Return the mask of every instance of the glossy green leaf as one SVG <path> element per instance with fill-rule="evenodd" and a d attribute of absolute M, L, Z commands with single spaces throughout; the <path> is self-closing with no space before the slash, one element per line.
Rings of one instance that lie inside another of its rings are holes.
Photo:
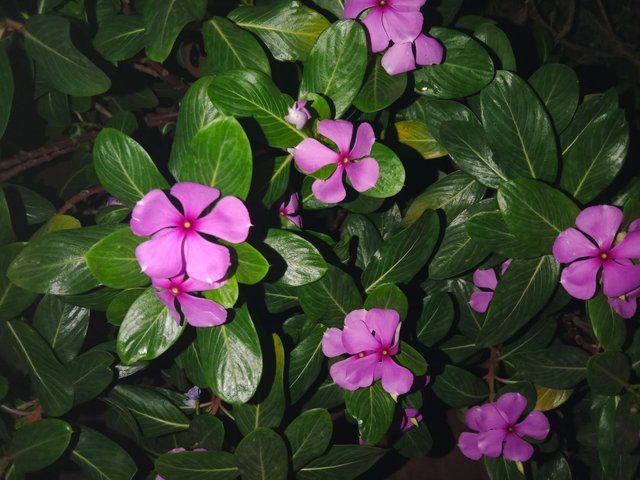
<path fill-rule="evenodd" d="M 32 424 L 21 427 L 16 433 L 9 446 L 9 453 L 12 461 L 21 472 L 30 472 L 40 470 L 55 462 L 63 453 L 69 444 L 73 431 L 70 425 L 62 420 L 54 419 L 44 419 Z"/>
<path fill-rule="evenodd" d="M 265 428 L 258 428 L 242 439 L 235 451 L 235 459 L 239 468 L 243 480 L 286 480 L 288 472 L 288 454 L 286 446 L 282 438 L 272 430 Z"/>
<path fill-rule="evenodd" d="M 404 120 L 393 123 L 393 125 L 399 142 L 411 148 L 417 152 L 425 159 L 431 159 L 440 158 L 447 155 L 447 150 L 441 145 L 435 139 L 425 122 L 418 120 Z"/>
<path fill-rule="evenodd" d="M 403 189 L 405 180 L 405 169 L 400 159 L 391 149 L 376 141 L 371 151 L 371 156 L 377 160 L 379 166 L 380 176 L 375 186 L 369 190 L 363 192 L 363 196 L 378 198 L 387 198 L 395 195 Z"/>
<path fill-rule="evenodd" d="M 202 71 L 203 75 L 215 74 L 234 69 L 242 68 L 258 70 L 270 76 L 271 72 L 268 59 L 263 49 L 254 36 L 223 17 L 213 17 L 204 24 L 202 30 L 205 47 L 209 60 L 202 65 Z"/>
<path fill-rule="evenodd" d="M 237 258 L 238 264 L 235 272 L 236 278 L 239 283 L 251 285 L 260 282 L 265 276 L 269 270 L 270 266 L 268 262 L 261 253 L 247 242 L 240 243 L 242 244 L 233 245 Z"/>
<path fill-rule="evenodd" d="M 13 101 L 14 87 L 14 81 L 11 66 L 7 52 L 3 49 L 0 49 L 0 98 L 3 98 L 3 102 L 0 105 L 0 138 L 3 137 L 10 115 Z"/>
<path fill-rule="evenodd" d="M 78 295 L 65 295 L 63 298 L 66 303 L 98 311 L 106 312 L 108 306 L 113 299 L 117 296 L 120 291 L 106 287 L 100 287 L 90 291 L 90 292 Z"/>
<path fill-rule="evenodd" d="M 305 95 L 315 93 L 327 96 L 332 100 L 335 108 L 335 118 L 339 118 L 345 113 L 360 90 L 363 81 L 367 63 L 367 46 L 364 28 L 352 20 L 344 19 L 333 24 L 321 34 L 310 53 L 304 67 L 300 88 L 299 97 L 305 99 Z"/>
<path fill-rule="evenodd" d="M 528 244 L 509 231 L 503 215 L 500 211 L 478 213 L 467 220 L 466 225 L 467 231 L 472 240 L 479 244 L 483 245 L 489 250 L 495 253 L 511 258 L 520 258 L 535 257 L 537 253 L 529 248 Z"/>
<path fill-rule="evenodd" d="M 147 37 L 143 20 L 140 16 L 132 15 L 119 15 L 107 19 L 100 24 L 93 42 L 94 47 L 103 57 L 112 62 L 117 62 L 129 59 L 134 56 L 144 48 L 147 42 Z"/>
<path fill-rule="evenodd" d="M 428 366 L 427 363 L 422 355 L 410 345 L 401 340 L 399 353 L 394 358 L 399 364 L 409 369 L 416 377 L 420 377 L 426 374 Z"/>
<path fill-rule="evenodd" d="M 454 305 L 452 300 L 448 293 L 435 293 L 424 298 L 422 311 L 417 323 L 416 330 L 416 335 L 419 342 L 430 347 L 445 337 L 452 327 L 454 318 Z"/>
<path fill-rule="evenodd" d="M 365 301 L 364 306 L 365 309 L 369 310 L 373 308 L 390 309 L 397 311 L 402 319 L 406 317 L 409 307 L 407 297 L 399 287 L 392 283 L 386 283 L 378 286 L 370 292 Z"/>
<path fill-rule="evenodd" d="M 503 30 L 491 23 L 484 23 L 475 28 L 474 32 L 474 36 L 488 47 L 499 61 L 499 68 L 504 70 L 517 71 L 516 60 L 509 38 Z"/>
<path fill-rule="evenodd" d="M 395 408 L 395 400 L 382 387 L 381 382 L 377 382 L 370 387 L 345 392 L 345 396 L 346 408 L 349 414 L 356 420 L 360 435 L 367 444 L 377 444 L 385 434 L 391 425 Z"/>
<path fill-rule="evenodd" d="M 197 329 L 197 346 L 200 354 L 204 361 L 204 373 L 208 386 L 223 400 L 232 403 L 245 403 L 252 397 L 256 390 L 262 374 L 263 366 L 262 353 L 258 336 L 254 324 L 245 305 L 235 310 L 235 316 L 226 323 L 217 327 L 201 328 Z"/>
<path fill-rule="evenodd" d="M 239 293 L 239 289 L 238 282 L 235 276 L 233 276 L 221 287 L 216 289 L 203 292 L 204 297 L 222 305 L 225 308 L 233 308 L 238 299 Z"/>
<path fill-rule="evenodd" d="M 79 466 L 89 480 L 129 480 L 133 477 L 137 470 L 136 464 L 131 457 L 120 445 L 104 435 L 85 426 L 81 426 L 77 442 L 70 455 L 71 460 Z"/>
<path fill-rule="evenodd" d="M 561 345 L 553 345 L 548 348 L 529 352 L 517 353 L 511 356 L 511 362 L 523 377 L 539 385 L 559 389 L 569 389 L 577 385 L 585 376 L 587 372 L 587 362 L 589 358 L 587 353 L 578 348 Z"/>
<path fill-rule="evenodd" d="M 141 360 L 150 360 L 156 358 L 166 351 L 178 338 L 183 330 L 176 322 L 166 305 L 154 294 L 153 289 L 150 288 L 133 302 L 126 315 L 119 329 L 117 341 L 118 356 L 127 364 L 131 364 Z"/>
<path fill-rule="evenodd" d="M 155 467 L 158 473 L 165 478 L 170 479 L 193 480 L 207 480 L 211 479 L 220 480 L 231 480 L 237 477 L 240 473 L 235 457 L 231 453 L 217 451 L 213 452 L 188 452 L 166 453 L 158 457 L 155 462 Z"/>
<path fill-rule="evenodd" d="M 505 360 L 513 354 L 520 352 L 535 351 L 544 348 L 550 344 L 554 337 L 556 332 L 556 324 L 553 317 L 546 317 L 539 320 L 534 320 L 529 328 L 520 335 L 515 336 L 508 342 L 502 344 L 500 351 L 501 360 Z"/>
<path fill-rule="evenodd" d="M 306 392 L 317 379 L 324 362 L 325 357 L 322 351 L 322 340 L 325 329 L 322 325 L 315 325 L 310 333 L 301 340 L 291 352 L 289 357 L 288 374 L 288 378 L 290 397 L 292 403 L 296 403 Z"/>
<path fill-rule="evenodd" d="M 540 468 L 538 473 L 538 477 L 541 480 L 572 480 L 571 468 L 565 457 L 559 453 L 551 460 L 544 463 Z"/>
<path fill-rule="evenodd" d="M 14 318 L 32 304 L 37 297 L 36 293 L 20 288 L 15 284 L 6 276 L 8 268 L 16 256 L 25 248 L 26 244 L 22 243 L 12 243 L 14 244 L 3 245 L 0 252 L 0 318 L 7 319 Z"/>
<path fill-rule="evenodd" d="M 461 368 L 450 365 L 446 365 L 444 371 L 440 374 L 436 376 L 432 387 L 435 394 L 444 402 L 454 408 L 458 408 L 466 406 L 470 406 L 480 402 L 488 396 L 488 389 L 487 384 L 474 374 Z"/>
<path fill-rule="evenodd" d="M 497 458 L 484 457 L 484 463 L 489 475 L 490 480 L 525 480 L 526 478 L 519 470 L 516 463 L 508 460 L 501 456 Z"/>
<path fill-rule="evenodd" d="M 265 302 L 267 309 L 270 313 L 280 313 L 298 305 L 298 297 L 295 288 L 287 285 L 280 281 L 264 284 L 265 294 Z"/>
<path fill-rule="evenodd" d="M 236 25 L 257 35 L 267 47 L 275 59 L 282 62 L 291 61 L 305 60 L 321 33 L 329 26 L 329 22 L 320 14 L 296 1 L 283 2 L 279 5 L 262 7 L 246 6 L 235 9 L 228 16 Z"/>
<path fill-rule="evenodd" d="M 394 449 L 398 451 L 399 454 L 409 458 L 417 458 L 422 457 L 430 451 L 433 445 L 433 440 L 428 428 L 424 423 L 420 423 L 417 427 L 413 426 L 406 431 L 402 432 L 397 440 L 393 444 Z"/>
<path fill-rule="evenodd" d="M 56 210 L 51 202 L 39 194 L 25 187 L 19 185 L 5 184 L 3 187 L 8 200 L 9 200 L 9 205 L 12 210 L 16 208 L 22 209 L 26 214 L 27 223 L 31 225 L 45 222 L 55 215 Z M 11 202 L 12 198 L 16 203 Z"/>
<path fill-rule="evenodd" d="M 94 399 L 104 391 L 112 382 L 114 375 L 112 367 L 114 360 L 113 356 L 108 352 L 97 350 L 91 350 L 76 357 L 66 365 L 68 372 L 74 391 L 74 404 L 79 404 Z"/>
<path fill-rule="evenodd" d="M 421 96 L 406 108 L 398 112 L 398 119 L 405 120 L 417 120 L 424 121 L 427 125 L 430 132 L 438 142 L 441 140 L 441 128 L 443 123 L 449 121 L 457 121 L 470 122 L 477 119 L 474 113 L 467 107 L 458 101 L 437 99 L 429 97 Z"/>
<path fill-rule="evenodd" d="M 589 386 L 593 392 L 602 395 L 616 395 L 624 388 L 628 386 L 628 382 L 630 375 L 629 359 L 623 353 L 617 352 L 603 352 L 590 357 L 587 366 L 587 379 Z"/>
<path fill-rule="evenodd" d="M 479 42 L 469 36 L 458 31 L 434 26 L 428 33 L 434 37 L 443 44 L 446 55 L 442 64 L 426 66 L 419 69 L 414 73 L 416 92 L 423 94 L 444 99 L 464 97 L 478 92 L 494 78 L 494 68 L 493 63 L 488 53 Z"/>
<path fill-rule="evenodd" d="M 563 132 L 570 123 L 577 108 L 579 99 L 579 85 L 577 75 L 570 67 L 560 64 L 545 64 L 534 73 L 529 79 L 529 83 L 536 92 L 549 112 L 554 123 L 555 129 L 557 133 Z"/>
<path fill-rule="evenodd" d="M 407 74 L 390 75 L 385 71 L 381 64 L 381 56 L 377 56 L 374 66 L 368 74 L 360 91 L 353 101 L 353 105 L 361 111 L 371 113 L 385 109 L 394 103 L 404 92 L 407 86 Z"/>
<path fill-rule="evenodd" d="M 272 206 L 276 201 L 284 196 L 288 187 L 293 156 L 289 155 L 281 156 L 271 159 L 266 159 L 256 166 L 256 177 L 262 179 L 256 192 L 260 193 L 264 191 L 262 198 L 262 203 L 268 208 Z"/>
<path fill-rule="evenodd" d="M 301 286 L 315 281 L 321 278 L 326 272 L 328 267 L 322 256 L 316 248 L 309 242 L 298 235 L 290 231 L 275 229 L 269 229 L 265 242 L 270 247 L 275 250 L 282 260 L 275 258 L 276 263 L 272 262 L 274 272 L 281 273 L 280 281 L 285 284 L 291 286 Z"/>
<path fill-rule="evenodd" d="M 384 456 L 387 450 L 370 446 L 350 445 L 332 445 L 329 451 L 324 455 L 312 461 L 300 470 L 296 477 L 299 480 L 325 480 L 329 478 L 340 479 L 351 479 L 356 478 L 367 471 Z"/>
<path fill-rule="evenodd" d="M 587 313 L 595 338 L 599 344 L 603 346 L 606 351 L 620 351 L 627 338 L 626 321 L 618 315 L 608 302 L 606 296 L 602 295 L 597 295 L 586 302 Z"/>
<path fill-rule="evenodd" d="M 284 434 L 290 444 L 292 464 L 294 471 L 298 471 L 312 460 L 320 456 L 325 452 L 329 445 L 333 431 L 333 425 L 329 411 L 322 409 L 312 409 L 304 412 L 290 423 L 285 430 Z"/>
<path fill-rule="evenodd" d="M 557 173 L 557 152 L 554 131 L 550 118 L 543 105 L 534 92 L 521 78 L 507 71 L 499 71 L 494 81 L 481 92 L 482 120 L 489 144 L 495 154 L 495 160 L 509 179 L 521 177 L 553 181 Z"/>
<path fill-rule="evenodd" d="M 188 431 L 178 434 L 180 441 L 184 439 L 185 443 L 193 448 L 203 448 L 207 450 L 222 450 L 225 432 L 223 423 L 216 416 L 208 415 L 197 415 L 191 419 L 190 427 Z"/>
<path fill-rule="evenodd" d="M 120 326 L 133 302 L 147 289 L 144 288 L 134 288 L 125 290 L 118 294 L 108 305 L 106 312 L 108 322 L 113 325 Z"/>

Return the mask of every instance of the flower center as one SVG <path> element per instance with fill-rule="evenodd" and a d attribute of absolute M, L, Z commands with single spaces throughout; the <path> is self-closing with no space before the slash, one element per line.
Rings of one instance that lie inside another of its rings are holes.
<path fill-rule="evenodd" d="M 179 289 L 176 287 L 172 287 L 174 288 L 170 288 L 172 289 L 170 290 L 172 294 L 177 295 L 179 293 Z"/>
<path fill-rule="evenodd" d="M 609 257 L 609 256 L 608 252 L 601 252 L 600 255 L 600 259 L 603 260 L 603 261 L 608 259 Z"/>
<path fill-rule="evenodd" d="M 346 164 L 350 163 L 351 160 L 350 160 L 349 156 L 343 156 L 340 161 L 340 163 L 345 164 Z"/>
<path fill-rule="evenodd" d="M 378 3 L 379 6 L 383 7 L 387 5 L 387 0 L 379 0 Z"/>
<path fill-rule="evenodd" d="M 366 355 L 365 354 L 364 352 L 360 352 L 359 354 L 358 352 L 358 358 L 362 358 Z"/>
<path fill-rule="evenodd" d="M 514 427 L 510 425 L 509 425 L 507 429 L 507 430 L 509 433 L 513 433 L 514 431 Z"/>
<path fill-rule="evenodd" d="M 389 353 L 387 349 L 383 349 L 381 352 L 382 357 L 383 356 L 387 356 Z"/>
<path fill-rule="evenodd" d="M 190 229 L 192 227 L 192 223 L 189 221 L 184 221 L 183 226 L 184 229 Z"/>

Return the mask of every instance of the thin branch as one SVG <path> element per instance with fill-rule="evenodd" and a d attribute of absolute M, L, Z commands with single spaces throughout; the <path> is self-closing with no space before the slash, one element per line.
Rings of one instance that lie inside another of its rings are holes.
<path fill-rule="evenodd" d="M 95 110 L 107 118 L 112 118 L 113 114 L 105 107 L 101 104 L 96 102 L 94 106 Z"/>
<path fill-rule="evenodd" d="M 562 41 L 570 32 L 573 27 L 575 17 L 576 9 L 576 5 L 574 0 L 569 0 L 568 11 L 566 17 L 565 22 L 562 28 L 555 36 L 554 40 L 556 45 Z"/>
<path fill-rule="evenodd" d="M 64 214 L 73 208 L 79 203 L 96 194 L 104 192 L 106 190 L 100 185 L 96 185 L 83 190 L 66 201 L 62 207 L 56 213 L 60 215 Z"/>
<path fill-rule="evenodd" d="M 152 113 L 145 115 L 144 120 L 147 127 L 156 127 L 165 125 L 173 120 L 178 117 L 178 112 L 172 112 L 168 113 Z"/>
<path fill-rule="evenodd" d="M 1 22 L 7 29 L 17 31 L 22 33 L 25 29 L 25 25 L 22 23 L 15 20 L 8 18 L 4 18 Z"/>
<path fill-rule="evenodd" d="M 596 0 L 596 2 L 600 11 L 602 17 L 608 29 L 611 33 L 614 33 L 614 30 L 607 13 L 605 8 L 601 0 Z"/>
<path fill-rule="evenodd" d="M 145 56 L 139 62 L 134 64 L 134 68 L 139 71 L 155 77 L 161 80 L 173 88 L 179 91 L 185 91 L 188 89 L 188 85 L 179 77 L 171 73 L 160 64 L 151 60 Z"/>

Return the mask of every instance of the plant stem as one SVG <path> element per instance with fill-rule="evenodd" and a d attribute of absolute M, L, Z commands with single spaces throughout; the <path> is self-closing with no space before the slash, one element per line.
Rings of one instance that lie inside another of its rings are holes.
<path fill-rule="evenodd" d="M 56 213 L 60 215 L 65 213 L 75 207 L 76 204 L 98 193 L 104 192 L 106 190 L 100 185 L 96 185 L 83 190 L 69 199 L 64 204 Z"/>

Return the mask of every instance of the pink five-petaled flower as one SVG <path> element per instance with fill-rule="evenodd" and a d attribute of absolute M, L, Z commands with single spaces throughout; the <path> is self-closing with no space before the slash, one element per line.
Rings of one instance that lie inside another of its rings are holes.
<path fill-rule="evenodd" d="M 152 239 L 143 243 L 137 247 L 135 253 L 143 272 L 153 278 L 172 278 L 185 273 L 192 279 L 212 284 L 224 278 L 230 262 L 230 254 L 228 248 L 209 241 L 202 234 L 217 237 L 232 243 L 241 243 L 247 238 L 250 222 L 248 211 L 242 201 L 235 197 L 229 196 L 219 199 L 220 191 L 214 188 L 191 182 L 182 182 L 174 185 L 169 192 L 172 198 L 179 203 L 180 209 L 175 206 L 165 192 L 155 189 L 146 194 L 134 207 L 131 220 L 131 227 L 134 234 L 140 236 L 152 236 Z M 216 201 L 211 211 L 207 210 Z"/>
<path fill-rule="evenodd" d="M 328 165 L 336 164 L 336 170 L 325 180 L 316 180 L 312 185 L 312 190 L 316 198 L 322 202 L 329 203 L 337 203 L 345 199 L 346 193 L 343 183 L 343 173 L 344 171 L 357 192 L 363 192 L 375 186 L 379 176 L 379 164 L 373 157 L 368 157 L 375 142 L 375 136 L 371 125 L 363 122 L 358 128 L 354 144 L 351 148 L 353 133 L 353 123 L 343 120 L 322 120 L 318 125 L 317 129 L 320 134 L 330 139 L 338 146 L 339 152 L 333 150 L 314 139 L 308 138 L 297 145 L 294 150 L 294 159 L 300 170 L 306 174 L 310 174 Z"/>
<path fill-rule="evenodd" d="M 494 294 L 498 282 L 496 274 L 494 269 L 477 269 L 474 273 L 473 278 L 473 282 L 476 287 L 487 289 L 487 291 L 479 291 L 473 292 L 469 300 L 469 304 L 473 310 L 482 313 L 486 312 Z M 508 258 L 501 266 L 501 274 L 503 275 L 513 260 Z"/>
<path fill-rule="evenodd" d="M 396 43 L 387 50 L 383 56 L 381 63 L 386 72 L 390 75 L 394 75 L 415 70 L 416 64 L 421 66 L 439 64 L 443 61 L 444 50 L 443 46 L 436 40 L 421 33 L 416 39 L 410 42 L 400 43 Z"/>
<path fill-rule="evenodd" d="M 549 422 L 545 415 L 536 409 L 530 412 L 526 418 L 518 423 L 519 419 L 527 406 L 527 399 L 519 393 L 510 392 L 501 396 L 496 402 L 470 408 L 467 412 L 465 419 L 467 426 L 478 433 L 465 432 L 460 435 L 458 442 L 458 446 L 464 455 L 473 460 L 479 460 L 483 455 L 494 458 L 498 457 L 502 454 L 507 460 L 523 462 L 529 460 L 533 454 L 533 447 L 521 437 L 526 436 L 539 440 L 545 439 L 549 432 Z"/>
<path fill-rule="evenodd" d="M 370 8 L 363 22 L 369 34 L 372 52 L 379 52 L 384 50 L 391 40 L 396 43 L 403 43 L 412 42 L 421 32 L 423 25 L 423 17 L 419 10 L 425 4 L 426 0 L 346 0 L 343 17 L 355 19 L 363 11 Z"/>
<path fill-rule="evenodd" d="M 311 119 L 311 113 L 305 108 L 308 101 L 296 101 L 293 107 L 288 107 L 288 114 L 284 118 L 285 121 L 295 126 L 297 130 L 301 130 L 305 125 L 307 121 Z"/>
<path fill-rule="evenodd" d="M 602 270 L 603 291 L 606 296 L 615 298 L 626 294 L 640 286 L 640 265 L 634 265 L 631 259 L 640 258 L 640 230 L 630 231 L 617 245 L 613 246 L 616 235 L 623 219 L 622 211 L 616 207 L 607 205 L 600 205 L 587 208 L 580 213 L 576 219 L 578 229 L 570 228 L 560 233 L 556 239 L 553 248 L 553 254 L 558 262 L 571 264 L 563 269 L 560 282 L 568 293 L 576 298 L 586 300 L 595 295 L 597 273 Z"/>
<path fill-rule="evenodd" d="M 279 208 L 279 212 L 281 216 L 285 218 L 291 222 L 299 228 L 302 228 L 302 223 L 301 216 L 299 213 L 299 197 L 298 193 L 295 193 L 290 196 L 289 201 L 286 205 L 283 201 Z"/>
<path fill-rule="evenodd" d="M 331 328 L 326 331 L 322 340 L 323 353 L 328 357 L 336 357 L 346 353 L 352 356 L 330 366 L 330 374 L 335 383 L 345 389 L 351 391 L 372 385 L 374 381 L 381 379 L 383 389 L 393 395 L 400 395 L 409 391 L 413 382 L 413 374 L 406 368 L 395 363 L 391 357 L 397 354 L 399 349 L 399 333 L 401 325 L 399 315 L 395 310 L 375 309 L 367 310 L 361 309 L 350 312 L 345 318 L 343 330 Z"/>
<path fill-rule="evenodd" d="M 416 409 L 408 408 L 403 410 L 402 419 L 401 418 L 400 428 L 403 432 L 408 430 L 412 428 L 422 421 L 423 417 L 421 413 Z"/>
<path fill-rule="evenodd" d="M 188 323 L 195 327 L 206 327 L 217 326 L 225 323 L 227 316 L 226 310 L 219 304 L 211 300 L 194 296 L 188 293 L 216 289 L 222 286 L 227 281 L 216 282 L 210 284 L 191 278 L 187 279 L 182 275 L 169 279 L 152 278 L 152 286 L 163 290 L 154 293 L 162 302 L 166 304 L 174 319 L 179 325 L 180 315 L 176 307 L 177 301 Z"/>

